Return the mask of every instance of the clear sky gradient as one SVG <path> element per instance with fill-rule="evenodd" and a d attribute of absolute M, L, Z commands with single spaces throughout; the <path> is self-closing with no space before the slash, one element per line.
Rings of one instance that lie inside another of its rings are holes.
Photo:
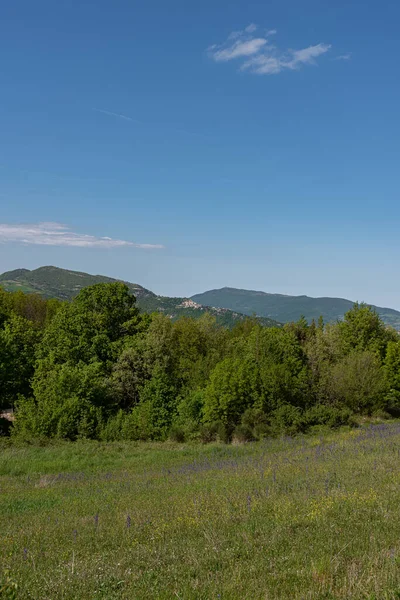
<path fill-rule="evenodd" d="M 230 286 L 282 293 L 348 297 L 400 309 L 399 250 L 400 81 L 398 64 L 400 53 L 400 2 L 396 0 L 269 0 L 210 1 L 164 0 L 91 0 L 14 0 L 3 5 L 0 29 L 1 77 L 0 124 L 0 271 L 21 267 L 32 268 L 50 264 L 134 281 L 160 294 L 186 296 L 215 287 Z"/>

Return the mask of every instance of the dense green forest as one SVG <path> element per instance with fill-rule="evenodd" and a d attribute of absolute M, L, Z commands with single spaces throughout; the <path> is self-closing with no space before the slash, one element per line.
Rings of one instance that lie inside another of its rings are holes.
<path fill-rule="evenodd" d="M 252 318 L 239 322 L 231 329 L 221 327 L 209 313 L 198 319 L 184 317 L 175 321 L 160 313 L 140 313 L 135 298 L 124 283 L 98 283 L 85 288 L 70 302 L 44 299 L 38 295 L 0 290 L 0 408 L 14 407 L 16 416 L 10 435 L 22 440 L 35 440 L 43 438 L 161 440 L 170 437 L 178 441 L 194 439 L 247 440 L 273 435 L 303 431 L 315 426 L 351 424 L 359 415 L 396 415 L 400 413 L 400 336 L 386 325 L 370 307 L 356 304 L 337 324 L 307 323 L 306 319 L 280 327 L 264 327 Z"/>

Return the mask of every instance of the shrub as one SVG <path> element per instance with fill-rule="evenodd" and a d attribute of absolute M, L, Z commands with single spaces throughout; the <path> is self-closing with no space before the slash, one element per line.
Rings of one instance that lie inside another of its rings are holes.
<path fill-rule="evenodd" d="M 205 424 L 200 426 L 200 440 L 204 443 L 208 443 L 214 441 L 218 441 L 224 443 L 229 443 L 231 439 L 232 434 L 232 430 L 230 428 L 220 421 L 216 421 L 214 422 Z"/>
<path fill-rule="evenodd" d="M 210 380 L 205 391 L 204 406 L 204 420 L 207 422 L 220 421 L 229 427 L 233 427 L 240 422 L 241 415 L 248 408 L 258 399 L 258 374 L 257 367 L 254 361 L 246 361 L 228 358 L 218 363 L 211 375 Z"/>
<path fill-rule="evenodd" d="M 241 420 L 241 424 L 248 427 L 248 428 L 253 429 L 257 426 L 262 424 L 263 425 L 267 424 L 268 421 L 267 416 L 261 409 L 257 408 L 248 408 L 243 414 Z"/>
<path fill-rule="evenodd" d="M 249 442 L 254 440 L 254 437 L 252 429 L 249 426 L 243 424 L 236 426 L 236 427 L 233 433 L 232 440 L 237 442 L 240 443 L 244 443 Z"/>
<path fill-rule="evenodd" d="M 304 431 L 313 426 L 324 425 L 332 428 L 336 428 L 345 425 L 353 424 L 353 419 L 351 410 L 345 407 L 337 407 L 322 405 L 316 405 L 304 412 L 301 418 L 302 428 Z"/>
<path fill-rule="evenodd" d="M 122 437 L 122 428 L 125 417 L 125 415 L 121 409 L 115 416 L 109 418 L 101 430 L 100 436 L 102 440 L 108 442 L 120 440 Z"/>
<path fill-rule="evenodd" d="M 260 440 L 265 438 L 272 434 L 271 426 L 265 423 L 259 423 L 254 426 L 253 433 L 254 437 L 256 440 Z"/>
<path fill-rule="evenodd" d="M 178 408 L 178 413 L 180 422 L 184 423 L 186 421 L 199 423 L 201 422 L 202 414 L 204 403 L 204 390 L 196 390 L 190 392 L 183 397 L 179 403 Z"/>
<path fill-rule="evenodd" d="M 151 401 L 139 403 L 132 411 L 130 429 L 132 431 L 136 431 L 136 439 L 143 441 L 157 439 L 162 439 L 165 435 L 163 437 L 163 429 L 156 427 L 157 421 L 157 416 L 153 405 Z"/>
<path fill-rule="evenodd" d="M 231 441 L 232 437 L 233 428 L 230 426 L 220 421 L 216 423 L 216 437 L 217 441 L 227 444 Z"/>
<path fill-rule="evenodd" d="M 302 415 L 302 411 L 297 407 L 288 404 L 284 404 L 272 412 L 271 417 L 271 431 L 275 434 L 285 434 L 292 435 L 302 430 L 302 423 L 301 419 Z"/>
<path fill-rule="evenodd" d="M 216 440 L 216 431 L 213 425 L 201 425 L 199 429 L 199 434 L 201 442 L 205 444 L 205 443 L 209 443 Z"/>
<path fill-rule="evenodd" d="M 185 442 L 185 432 L 182 428 L 177 425 L 172 425 L 172 426 L 169 433 L 169 438 L 173 441 L 178 443 L 182 443 Z"/>
<path fill-rule="evenodd" d="M 251 431 L 251 438 L 248 437 L 250 433 L 247 433 L 248 441 L 251 439 L 262 439 L 271 433 L 271 429 L 268 423 L 268 418 L 264 411 L 258 408 L 248 408 L 242 416 L 241 423 L 244 429 L 243 431 Z M 244 434 L 239 433 L 239 437 Z M 236 429 L 234 434 L 236 436 Z"/>
<path fill-rule="evenodd" d="M 380 360 L 375 354 L 369 351 L 351 353 L 328 369 L 323 382 L 323 386 L 328 402 L 345 405 L 354 412 L 368 414 L 384 406 L 384 399 L 387 386 Z"/>

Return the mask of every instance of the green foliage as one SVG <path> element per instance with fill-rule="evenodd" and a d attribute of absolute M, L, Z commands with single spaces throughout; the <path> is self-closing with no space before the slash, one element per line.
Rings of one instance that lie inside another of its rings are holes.
<path fill-rule="evenodd" d="M 141 315 L 128 286 L 120 282 L 101 282 L 80 291 L 72 301 L 54 305 L 35 296 L 0 291 L 0 408 L 16 406 L 16 420 L 10 428 L 14 440 L 48 439 L 157 440 L 247 441 L 267 436 L 304 432 L 314 427 L 336 427 L 351 423 L 351 415 L 400 414 L 400 343 L 398 335 L 385 327 L 375 312 L 366 306 L 356 304 L 341 323 L 324 326 L 323 321 L 308 323 L 305 318 L 283 327 L 267 328 L 254 319 L 239 323 L 231 330 L 222 327 L 207 312 L 199 319 L 183 318 L 175 322 L 164 314 Z"/>
<path fill-rule="evenodd" d="M 126 409 L 132 408 L 138 404 L 140 400 L 140 393 L 145 383 L 151 376 L 151 363 L 148 362 L 144 354 L 144 349 L 136 345 L 125 348 L 113 366 L 111 377 L 111 383 L 114 394 L 120 407 Z"/>
<path fill-rule="evenodd" d="M 186 438 L 185 432 L 183 428 L 178 426 L 179 425 L 174 424 L 170 429 L 169 434 L 169 438 L 173 441 L 178 442 L 176 443 L 181 443 L 185 442 Z"/>
<path fill-rule="evenodd" d="M 383 357 L 387 343 L 391 337 L 391 332 L 387 330 L 383 322 L 380 318 L 376 311 L 364 304 L 360 304 L 356 303 L 352 309 L 345 314 L 344 321 L 338 325 L 339 327 L 343 348 L 346 353 L 353 351 L 370 351 L 375 352 Z"/>
<path fill-rule="evenodd" d="M 285 434 L 292 435 L 302 430 L 302 412 L 300 408 L 289 404 L 282 404 L 271 413 L 271 429 L 274 434 Z"/>
<path fill-rule="evenodd" d="M 115 361 L 126 338 L 134 335 L 140 326 L 140 319 L 138 315 L 138 310 L 135 306 L 135 298 L 129 294 L 129 289 L 123 284 L 118 282 L 111 284 L 99 284 L 83 289 L 71 303 L 65 303 L 57 313 L 46 330 L 43 340 L 38 352 L 39 358 L 49 357 L 53 363 L 63 363 L 67 361 L 80 362 L 100 361 L 104 363 Z"/>
<path fill-rule="evenodd" d="M 325 373 L 322 388 L 325 396 L 330 404 L 341 404 L 346 406 L 356 413 L 371 414 L 373 411 L 384 407 L 384 399 L 387 388 L 384 374 L 379 357 L 371 351 L 364 351 L 360 352 L 353 352 L 330 367 Z"/>
<path fill-rule="evenodd" d="M 243 443 L 252 441 L 256 438 L 255 437 L 251 428 L 243 424 L 240 424 L 235 427 L 233 434 L 233 440 L 239 443 Z"/>
<path fill-rule="evenodd" d="M 5 408 L 12 407 L 19 394 L 28 395 L 31 393 L 31 379 L 34 373 L 35 353 L 35 349 L 40 337 L 40 333 L 32 322 L 12 312 L 4 324 L 3 329 L 0 329 L 0 408 Z"/>
<path fill-rule="evenodd" d="M 90 438 L 98 438 L 100 433 L 103 417 L 103 411 L 101 407 L 93 404 L 87 399 L 69 394 L 66 398 L 60 398 L 59 402 L 45 399 L 37 401 L 33 398 L 25 398 L 21 397 L 17 403 L 17 417 L 12 433 L 16 439 L 24 440 L 48 438 L 58 438 L 74 440 L 79 437 Z"/>
<path fill-rule="evenodd" d="M 133 410 L 134 414 L 146 415 L 143 431 L 146 434 L 142 434 L 142 429 L 140 429 L 139 439 L 164 439 L 167 435 L 169 429 L 177 413 L 177 399 L 176 388 L 168 375 L 159 368 L 154 371 L 151 380 L 147 381 L 143 387 L 141 394 L 141 403 Z M 151 424 L 146 421 L 150 418 Z"/>
<path fill-rule="evenodd" d="M 240 359 L 227 358 L 217 364 L 211 375 L 209 383 L 205 391 L 204 412 L 204 422 L 209 423 L 220 421 L 226 426 L 232 428 L 239 423 L 241 416 L 245 410 L 256 403 L 260 395 L 260 382 L 256 363 L 252 361 L 243 361 Z"/>
<path fill-rule="evenodd" d="M 310 408 L 304 412 L 301 419 L 302 425 L 302 429 L 305 431 L 312 427 L 319 426 L 326 426 L 330 428 L 336 428 L 347 425 L 354 425 L 355 423 L 352 412 L 349 408 L 343 407 L 330 406 L 319 404 Z"/>
<path fill-rule="evenodd" d="M 384 369 L 387 388 L 386 403 L 386 411 L 395 416 L 400 416 L 400 342 L 390 341 L 387 346 Z"/>
<path fill-rule="evenodd" d="M 18 596 L 18 586 L 11 576 L 10 572 L 7 568 L 0 576 L 0 600 L 17 600 Z"/>
<path fill-rule="evenodd" d="M 172 425 L 183 432 L 185 439 L 189 440 L 198 439 L 202 421 L 204 402 L 204 390 L 194 390 L 188 392 L 181 398 L 177 407 L 177 414 Z"/>
<path fill-rule="evenodd" d="M 244 428 L 246 430 L 251 432 L 251 439 L 255 439 L 259 440 L 271 434 L 270 420 L 268 415 L 260 408 L 250 408 L 245 411 L 242 416 L 241 420 L 241 424 Z"/>

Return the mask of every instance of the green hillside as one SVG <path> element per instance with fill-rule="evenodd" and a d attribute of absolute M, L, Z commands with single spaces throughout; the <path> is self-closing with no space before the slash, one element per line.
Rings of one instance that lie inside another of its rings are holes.
<path fill-rule="evenodd" d="M 3 273 L 0 277 L 0 286 L 9 291 L 19 290 L 29 293 L 38 293 L 46 298 L 56 298 L 62 300 L 71 300 L 83 288 L 98 283 L 115 283 L 116 279 L 99 275 L 92 275 L 82 272 L 67 270 L 51 266 L 45 266 L 34 270 L 20 269 Z M 236 323 L 244 319 L 245 315 L 239 313 L 223 307 L 217 307 L 205 306 L 187 298 L 174 298 L 159 296 L 137 284 L 125 282 L 137 299 L 138 306 L 145 312 L 162 312 L 174 319 L 184 316 L 198 318 L 206 312 L 216 317 L 218 323 L 225 326 L 231 327 Z M 280 324 L 269 318 L 260 318 L 261 323 L 266 326 L 279 326 Z"/>
<path fill-rule="evenodd" d="M 226 287 L 191 296 L 195 302 L 207 304 L 217 307 L 222 307 L 249 315 L 255 314 L 259 316 L 270 318 L 283 323 L 287 322 L 296 321 L 303 315 L 310 323 L 312 319 L 316 320 L 322 315 L 325 322 L 333 322 L 342 319 L 345 313 L 352 308 L 353 302 L 347 299 L 323 297 L 319 298 L 314 298 L 306 296 L 291 296 L 279 294 L 271 294 L 259 291 L 247 290 Z M 393 309 L 373 306 L 385 323 L 392 326 L 400 331 L 400 312 Z"/>

